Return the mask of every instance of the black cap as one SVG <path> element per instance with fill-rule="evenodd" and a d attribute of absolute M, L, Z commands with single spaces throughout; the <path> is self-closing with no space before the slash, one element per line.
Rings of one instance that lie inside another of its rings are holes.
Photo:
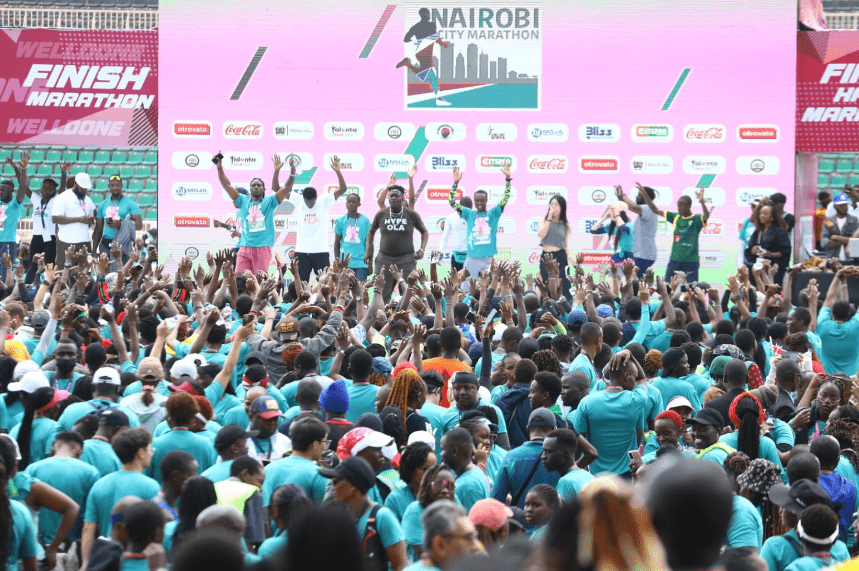
<path fill-rule="evenodd" d="M 710 425 L 721 429 L 724 425 L 724 420 L 721 414 L 717 410 L 710 408 L 702 408 L 696 415 L 696 416 L 685 421 L 687 424 Z"/>
<path fill-rule="evenodd" d="M 226 449 L 240 439 L 244 439 L 256 437 L 259 433 L 255 430 L 248 431 L 235 424 L 229 424 L 222 427 L 217 433 L 214 444 L 216 450 L 220 452 Z"/>
<path fill-rule="evenodd" d="M 105 409 L 98 414 L 99 418 L 99 424 L 108 427 L 129 427 L 129 418 L 123 411 L 113 408 L 110 409 Z"/>
<path fill-rule="evenodd" d="M 507 519 L 508 523 L 513 526 L 523 530 L 527 527 L 527 522 L 524 515 L 524 510 L 516 506 L 510 506 L 510 508 L 513 512 L 513 516 Z"/>
<path fill-rule="evenodd" d="M 327 469 L 321 468 L 318 470 L 320 475 L 327 478 L 343 478 L 357 488 L 362 494 L 366 494 L 375 484 L 375 474 L 372 468 L 368 462 L 362 458 L 354 456 L 345 459 L 333 469 Z"/>
<path fill-rule="evenodd" d="M 479 380 L 476 374 L 470 371 L 462 370 L 455 372 L 451 380 L 451 384 L 470 384 L 479 385 Z"/>
<path fill-rule="evenodd" d="M 266 360 L 265 354 L 259 351 L 253 351 L 247 356 L 245 360 L 245 364 L 252 360 L 258 360 L 261 364 L 265 365 L 267 361 Z"/>
<path fill-rule="evenodd" d="M 532 411 L 528 419 L 527 428 L 535 427 L 556 428 L 556 416 L 547 408 L 541 407 Z"/>
<path fill-rule="evenodd" d="M 208 364 L 201 366 L 197 368 L 198 375 L 205 375 L 210 376 L 214 378 L 221 372 L 222 368 L 221 366 L 215 363 L 208 363 Z"/>
<path fill-rule="evenodd" d="M 798 516 L 806 507 L 816 504 L 820 504 L 829 505 L 831 501 L 830 495 L 819 485 L 807 479 L 799 479 L 789 486 L 779 483 L 772 485 L 768 493 L 769 498 L 772 503 Z"/>

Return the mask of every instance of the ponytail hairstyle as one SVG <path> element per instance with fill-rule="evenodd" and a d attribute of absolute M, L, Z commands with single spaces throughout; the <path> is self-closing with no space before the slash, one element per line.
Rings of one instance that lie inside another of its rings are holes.
<path fill-rule="evenodd" d="M 614 233 L 614 248 L 617 249 L 622 232 L 619 229 L 613 217 L 609 226 L 608 233 L 609 239 Z M 621 211 L 618 217 L 622 219 L 624 223 L 628 223 L 629 219 L 625 211 Z M 617 232 L 615 233 L 616 228 Z"/>
<path fill-rule="evenodd" d="M 314 506 L 314 502 L 306 494 L 305 490 L 301 487 L 295 484 L 283 484 L 275 489 L 271 497 L 271 507 L 277 506 L 279 519 L 283 520 L 283 525 L 282 530 L 287 530 L 292 520 L 301 517 L 307 512 L 312 510 Z"/>
<path fill-rule="evenodd" d="M 18 434 L 17 440 L 21 455 L 19 469 L 23 470 L 29 465 L 31 456 L 30 452 L 30 448 L 32 432 L 32 426 L 36 411 L 51 403 L 54 397 L 55 390 L 51 387 L 40 387 L 27 397 L 23 417 Z"/>
<path fill-rule="evenodd" d="M 738 430 L 738 437 L 737 450 L 746 453 L 751 460 L 759 458 L 760 427 L 766 418 L 759 401 L 750 392 L 744 392 L 736 397 L 730 406 L 729 413 L 730 420 Z"/>
<path fill-rule="evenodd" d="M 193 476 L 185 481 L 180 490 L 180 496 L 181 500 L 178 504 L 178 522 L 173 534 L 173 547 L 178 546 L 181 539 L 195 529 L 197 516 L 205 509 L 217 503 L 217 496 L 213 482 L 201 476 Z"/>
<path fill-rule="evenodd" d="M 406 437 L 405 422 L 400 411 L 396 406 L 386 405 L 379 415 L 382 423 L 382 430 L 381 432 L 393 438 L 398 451 L 402 450 L 406 443 Z"/>

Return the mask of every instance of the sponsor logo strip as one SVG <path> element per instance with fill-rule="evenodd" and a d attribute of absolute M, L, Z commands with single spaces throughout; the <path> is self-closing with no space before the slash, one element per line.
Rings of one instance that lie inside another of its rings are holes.
<path fill-rule="evenodd" d="M 262 58 L 267 51 L 267 47 L 259 47 L 256 51 L 229 100 L 238 100 L 241 96 L 259 64 Z"/>
<path fill-rule="evenodd" d="M 662 107 L 661 110 L 665 111 L 669 109 L 675 98 L 688 76 L 692 69 L 693 68 L 685 68 L 680 75 L 678 79 L 668 97 Z"/>

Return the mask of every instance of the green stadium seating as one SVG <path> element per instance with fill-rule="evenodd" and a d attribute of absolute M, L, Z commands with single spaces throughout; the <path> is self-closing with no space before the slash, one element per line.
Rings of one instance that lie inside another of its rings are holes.
<path fill-rule="evenodd" d="M 150 208 L 146 210 L 146 211 L 144 219 L 146 220 L 153 221 L 157 221 L 157 210 L 154 208 Z"/>
<path fill-rule="evenodd" d="M 829 185 L 829 179 L 828 175 L 823 174 L 819 174 L 818 177 L 818 188 L 827 188 Z"/>
<path fill-rule="evenodd" d="M 157 193 L 157 181 L 155 180 L 147 180 L 145 184 L 144 191 L 147 192 L 153 193 Z"/>
<path fill-rule="evenodd" d="M 832 173 L 835 169 L 835 165 L 834 161 L 830 160 L 821 160 L 818 164 L 818 171 L 821 173 Z"/>
<path fill-rule="evenodd" d="M 127 158 L 127 164 L 134 165 L 138 165 L 142 164 L 143 160 L 143 153 L 139 152 L 129 152 Z"/>
<path fill-rule="evenodd" d="M 151 178 L 151 167 L 147 166 L 136 166 L 136 177 L 141 178 Z"/>
<path fill-rule="evenodd" d="M 849 173 L 853 171 L 853 160 L 842 160 L 837 161 L 836 166 L 836 172 L 841 173 Z"/>
<path fill-rule="evenodd" d="M 111 157 L 111 164 L 121 165 L 126 163 L 127 157 L 125 152 L 119 151 L 121 152 L 114 152 Z"/>
<path fill-rule="evenodd" d="M 31 191 L 37 191 L 40 189 L 42 181 L 38 179 L 30 179 L 29 182 L 29 187 Z"/>
<path fill-rule="evenodd" d="M 78 160 L 78 153 L 71 150 L 67 150 L 62 153 L 61 161 L 64 162 L 76 163 Z"/>
<path fill-rule="evenodd" d="M 149 165 L 157 165 L 157 152 L 147 152 L 145 156 L 144 157 L 143 163 Z"/>
<path fill-rule="evenodd" d="M 32 207 L 32 202 L 30 198 L 25 195 L 24 199 L 22 203 L 23 206 L 28 206 Z"/>
<path fill-rule="evenodd" d="M 72 177 L 81 172 L 87 172 L 87 168 L 83 165 L 79 164 L 72 166 L 72 167 L 69 172 L 69 176 Z"/>
<path fill-rule="evenodd" d="M 128 183 L 128 188 L 129 192 L 141 192 L 143 189 L 143 185 L 142 181 L 137 180 L 133 180 Z"/>
<path fill-rule="evenodd" d="M 45 161 L 45 155 L 44 151 L 34 151 L 36 150 L 30 152 L 30 163 L 40 163 Z"/>
<path fill-rule="evenodd" d="M 50 163 L 57 163 L 61 162 L 62 156 L 60 152 L 55 150 L 51 150 L 46 153 L 45 158 L 45 162 Z"/>
<path fill-rule="evenodd" d="M 33 164 L 29 164 L 27 167 L 26 171 L 28 177 L 32 177 L 36 176 L 36 168 Z"/>
<path fill-rule="evenodd" d="M 104 167 L 104 176 L 107 177 L 114 175 L 119 175 L 119 167 L 115 165 L 109 165 Z"/>
<path fill-rule="evenodd" d="M 51 149 L 51 146 L 49 145 L 35 145 L 31 148 L 44 151 Z"/>
<path fill-rule="evenodd" d="M 2 170 L 2 175 L 5 177 L 13 177 L 15 176 L 15 172 L 14 168 L 10 165 L 6 164 L 4 164 Z"/>
<path fill-rule="evenodd" d="M 91 199 L 96 206 L 100 204 L 104 199 L 104 195 L 97 193 L 89 193 L 89 195 Z"/>
<path fill-rule="evenodd" d="M 848 182 L 851 186 L 855 185 L 859 185 L 859 174 L 850 174 L 848 178 Z"/>
<path fill-rule="evenodd" d="M 102 174 L 102 167 L 100 166 L 94 165 L 96 166 L 91 166 L 86 169 L 87 175 L 88 173 L 90 177 L 100 177 Z"/>
<path fill-rule="evenodd" d="M 120 169 L 120 176 L 124 179 L 133 178 L 135 175 L 135 168 L 132 166 L 121 166 Z"/>
<path fill-rule="evenodd" d="M 155 178 L 157 178 L 158 174 L 158 167 L 157 165 L 153 167 L 152 176 Z"/>
<path fill-rule="evenodd" d="M 14 150 L 12 154 L 13 161 L 17 163 L 21 158 L 21 151 L 19 150 Z"/>
<path fill-rule="evenodd" d="M 107 179 L 101 178 L 96 182 L 95 187 L 96 191 L 102 192 L 106 192 L 109 191 L 109 184 Z"/>
<path fill-rule="evenodd" d="M 53 176 L 53 170 L 51 166 L 47 164 L 41 164 L 37 169 L 37 176 L 42 177 L 48 177 Z"/>
<path fill-rule="evenodd" d="M 844 186 L 847 182 L 847 177 L 843 175 L 833 174 L 830 180 L 830 187 L 838 192 L 840 188 L 842 190 Z"/>
<path fill-rule="evenodd" d="M 5 163 L 6 159 L 11 155 L 11 151 L 10 150 L 0 149 L 0 163 Z"/>
<path fill-rule="evenodd" d="M 94 153 L 91 151 L 82 151 L 78 154 L 77 161 L 80 163 L 90 163 L 94 162 Z"/>
<path fill-rule="evenodd" d="M 103 151 L 98 151 L 95 155 L 93 162 L 97 164 L 106 164 L 110 162 L 110 153 Z"/>
<path fill-rule="evenodd" d="M 142 194 L 137 197 L 138 206 L 143 207 L 149 207 L 153 205 L 153 196 L 146 194 Z"/>
<path fill-rule="evenodd" d="M 840 155 L 836 153 L 822 153 L 824 154 L 820 154 L 817 156 L 821 159 L 836 159 L 840 158 Z"/>

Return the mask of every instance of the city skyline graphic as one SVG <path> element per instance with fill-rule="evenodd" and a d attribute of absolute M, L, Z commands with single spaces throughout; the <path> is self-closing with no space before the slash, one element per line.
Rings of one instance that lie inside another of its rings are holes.
<path fill-rule="evenodd" d="M 441 84 L 481 83 L 486 84 L 537 84 L 539 80 L 539 75 L 530 75 L 521 70 L 510 69 L 508 58 L 499 56 L 490 60 L 491 53 L 482 50 L 478 44 L 472 42 L 467 44 L 465 48 L 456 49 L 458 44 L 454 42 L 448 42 L 449 47 L 437 50 L 438 56 L 433 56 L 433 66 Z M 407 73 L 409 83 L 423 83 L 411 70 Z"/>

